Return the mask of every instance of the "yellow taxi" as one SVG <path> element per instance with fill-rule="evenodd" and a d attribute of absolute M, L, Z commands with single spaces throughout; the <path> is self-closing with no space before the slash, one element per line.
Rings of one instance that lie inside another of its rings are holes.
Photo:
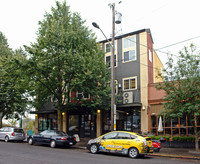
<path fill-rule="evenodd" d="M 142 136 L 138 134 L 133 132 L 121 131 L 113 131 L 108 133 L 107 133 L 97 138 L 89 140 L 87 145 L 87 149 L 93 154 L 95 154 L 99 152 L 121 153 L 122 154 L 129 155 L 129 157 L 134 158 L 138 157 L 140 155 L 144 155 L 149 153 L 153 153 L 152 143 L 151 138 Z"/>

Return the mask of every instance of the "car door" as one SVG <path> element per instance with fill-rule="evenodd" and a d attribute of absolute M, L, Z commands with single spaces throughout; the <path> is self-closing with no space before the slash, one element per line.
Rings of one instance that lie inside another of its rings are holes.
<path fill-rule="evenodd" d="M 48 131 L 44 134 L 43 138 L 43 142 L 46 144 L 49 144 L 50 143 L 52 138 L 55 134 L 55 132 L 53 131 Z"/>
<path fill-rule="evenodd" d="M 35 142 L 43 143 L 44 141 L 44 136 L 46 133 L 46 131 L 44 131 L 40 133 L 37 135 L 32 136 L 34 137 Z"/>
<path fill-rule="evenodd" d="M 111 132 L 107 134 L 103 136 L 103 137 L 100 143 L 101 145 L 100 144 L 100 149 L 103 151 L 107 151 L 111 152 L 115 150 L 115 143 L 116 137 L 118 133 L 116 132 Z"/>
<path fill-rule="evenodd" d="M 121 132 L 119 132 L 116 138 L 114 144 L 115 142 L 116 147 L 116 151 L 120 152 L 124 154 L 127 154 L 128 153 L 128 149 L 132 146 L 133 138 L 131 135 L 132 134 Z"/>

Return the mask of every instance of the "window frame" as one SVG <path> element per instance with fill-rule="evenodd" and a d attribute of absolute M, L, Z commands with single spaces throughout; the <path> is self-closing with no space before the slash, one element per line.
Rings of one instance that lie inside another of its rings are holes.
<path fill-rule="evenodd" d="M 137 88 L 137 76 L 134 76 L 132 77 L 123 78 L 122 80 L 123 84 L 123 91 L 125 91 L 136 90 Z M 133 80 L 131 79 L 135 79 L 135 88 L 130 88 L 131 85 L 130 80 Z M 128 80 L 129 80 L 129 89 L 125 89 L 125 81 Z"/>
<path fill-rule="evenodd" d="M 135 61 L 137 60 L 137 56 L 136 45 L 136 35 L 131 35 L 133 36 L 129 36 L 122 39 L 122 63 L 125 63 Z M 128 47 L 125 47 L 125 43 L 123 43 L 127 40 L 130 42 L 132 42 L 127 39 L 133 38 L 131 37 L 134 37 L 134 42 L 133 40 L 134 44 L 133 45 L 129 45 L 128 43 Z M 127 53 L 129 53 L 129 60 L 127 61 L 125 61 L 125 53 L 129 52 Z M 130 59 L 130 51 L 133 51 L 134 53 L 134 59 Z"/>
<path fill-rule="evenodd" d="M 105 59 L 105 64 L 107 64 L 107 60 L 106 62 L 107 57 L 110 57 L 110 64 L 108 68 L 111 68 L 111 62 L 112 48 L 110 48 L 111 51 L 110 52 L 106 52 L 106 48 L 107 44 L 109 47 L 111 43 L 112 45 L 112 42 L 107 42 L 105 43 L 104 44 L 104 54 L 105 52 L 104 59 L 105 57 L 104 61 Z M 114 41 L 115 45 L 114 58 L 114 67 L 117 67 L 118 66 L 118 62 L 116 61 L 118 61 L 117 48 L 118 48 L 117 45 L 117 40 Z"/>
<path fill-rule="evenodd" d="M 76 91 L 76 98 L 80 99 L 89 100 L 90 98 L 90 94 L 88 92 L 88 97 L 83 96 L 87 93 L 85 93 L 80 91 Z M 79 98 L 79 95 L 81 95 L 81 98 Z"/>

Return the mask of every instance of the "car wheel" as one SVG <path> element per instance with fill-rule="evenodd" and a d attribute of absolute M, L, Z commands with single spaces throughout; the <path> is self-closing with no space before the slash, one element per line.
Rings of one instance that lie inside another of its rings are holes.
<path fill-rule="evenodd" d="M 134 158 L 138 157 L 139 155 L 137 148 L 130 148 L 128 153 L 129 157 Z"/>
<path fill-rule="evenodd" d="M 33 145 L 33 143 L 34 143 L 32 138 L 29 138 L 28 143 L 29 145 Z"/>
<path fill-rule="evenodd" d="M 158 153 L 160 150 L 160 148 L 158 148 L 157 151 Z"/>
<path fill-rule="evenodd" d="M 99 148 L 97 144 L 92 144 L 90 147 L 90 152 L 93 154 L 97 154 L 99 152 Z"/>
<path fill-rule="evenodd" d="M 8 142 L 9 141 L 9 137 L 7 136 L 5 136 L 5 142 Z"/>
<path fill-rule="evenodd" d="M 52 140 L 50 143 L 50 147 L 53 148 L 57 147 L 56 146 L 56 144 L 55 140 Z"/>

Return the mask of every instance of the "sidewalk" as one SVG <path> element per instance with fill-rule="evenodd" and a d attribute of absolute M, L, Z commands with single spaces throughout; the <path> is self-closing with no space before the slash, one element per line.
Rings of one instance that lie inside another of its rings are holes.
<path fill-rule="evenodd" d="M 183 148 L 161 148 L 160 152 L 155 152 L 152 154 L 147 154 L 150 156 L 156 156 L 165 157 L 174 158 L 191 159 L 200 160 L 200 152 L 196 152 L 195 149 Z M 87 143 L 89 140 L 89 138 L 82 138 L 81 137 L 80 142 L 79 141 L 76 145 L 72 146 L 75 148 L 82 149 L 86 149 Z"/>

